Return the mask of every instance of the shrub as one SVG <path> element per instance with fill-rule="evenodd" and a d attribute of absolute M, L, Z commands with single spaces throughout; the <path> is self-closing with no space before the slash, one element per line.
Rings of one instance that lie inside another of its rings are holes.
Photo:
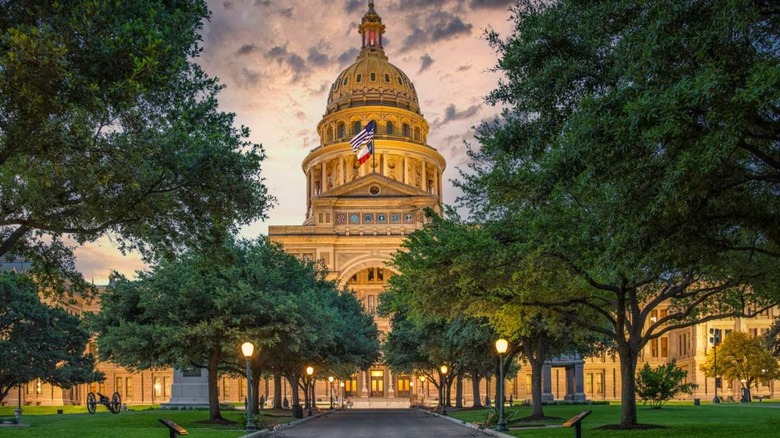
<path fill-rule="evenodd" d="M 636 384 L 636 393 L 642 399 L 644 404 L 649 404 L 652 409 L 657 409 L 661 408 L 663 404 L 679 393 L 690 394 L 698 385 L 691 383 L 682 383 L 687 376 L 687 372 L 677 367 L 676 363 L 673 359 L 670 363 L 662 364 L 655 368 L 651 368 L 649 364 L 645 363 L 643 367 L 637 375 Z"/>

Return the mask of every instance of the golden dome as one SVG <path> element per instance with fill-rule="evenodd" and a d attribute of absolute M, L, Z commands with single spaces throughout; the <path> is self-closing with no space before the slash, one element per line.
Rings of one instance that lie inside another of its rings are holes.
<path fill-rule="evenodd" d="M 346 68 L 336 79 L 331 88 L 328 98 L 326 115 L 342 109 L 363 106 L 393 106 L 419 113 L 419 104 L 416 90 L 406 74 L 397 67 L 389 62 L 382 45 L 382 35 L 385 29 L 378 14 L 373 10 L 373 1 L 369 5 L 369 10 L 364 16 L 358 30 L 362 37 L 362 47 L 355 63 Z"/>

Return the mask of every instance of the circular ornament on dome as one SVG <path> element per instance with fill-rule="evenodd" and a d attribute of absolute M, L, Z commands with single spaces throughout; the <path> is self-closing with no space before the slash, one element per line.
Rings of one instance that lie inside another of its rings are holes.
<path fill-rule="evenodd" d="M 377 185 L 373 185 L 369 187 L 369 193 L 373 196 L 378 196 L 381 192 L 381 190 L 379 186 Z"/>

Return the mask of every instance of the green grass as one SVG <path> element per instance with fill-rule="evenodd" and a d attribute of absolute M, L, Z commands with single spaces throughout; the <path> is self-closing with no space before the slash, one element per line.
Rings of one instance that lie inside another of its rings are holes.
<path fill-rule="evenodd" d="M 592 406 L 545 406 L 544 411 L 547 416 L 561 417 L 559 424 L 585 410 L 593 411 L 583 422 L 583 436 L 592 437 L 627 437 L 656 438 L 667 437 L 704 438 L 744 436 L 749 437 L 762 437 L 777 436 L 780 425 L 780 404 L 766 402 L 760 403 L 755 402 L 747 405 L 730 403 L 718 405 L 706 404 L 699 406 L 692 406 L 691 402 L 671 403 L 658 410 L 652 410 L 639 404 L 638 409 L 638 419 L 640 424 L 661 425 L 667 428 L 635 431 L 597 430 L 601 426 L 619 423 L 621 407 L 617 404 L 606 406 L 602 405 Z M 510 435 L 526 437 L 563 437 L 570 438 L 573 434 L 573 430 L 564 428 L 530 429 L 511 429 Z M 451 411 L 450 416 L 470 422 L 478 422 L 483 420 L 486 410 L 465 411 Z M 528 416 L 531 412 L 531 407 L 515 407 L 506 409 L 513 411 L 516 418 Z"/>
<path fill-rule="evenodd" d="M 85 406 L 43 407 L 29 407 L 23 407 L 22 421 L 31 427 L 19 428 L 1 427 L 0 434 L 3 438 L 30 437 L 57 437 L 102 438 L 109 436 L 119 436 L 127 438 L 167 437 L 167 429 L 159 422 L 159 418 L 168 418 L 188 430 L 188 437 L 199 438 L 205 437 L 226 438 L 236 438 L 247 434 L 243 429 L 243 411 L 222 411 L 223 418 L 237 422 L 226 426 L 195 423 L 208 419 L 208 410 L 161 410 L 154 406 L 133 406 L 127 411 L 116 415 L 109 413 L 103 406 L 98 406 L 97 412 L 93 415 L 88 414 Z M 0 418 L 13 418 L 13 407 L 0 407 Z M 291 417 L 270 416 L 269 421 L 273 423 L 292 421 Z M 56 414 L 57 409 L 63 409 L 64 414 L 60 415 Z"/>

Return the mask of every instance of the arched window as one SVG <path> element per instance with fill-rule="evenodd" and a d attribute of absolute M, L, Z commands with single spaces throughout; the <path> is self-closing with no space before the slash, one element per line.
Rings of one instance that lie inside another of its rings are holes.
<path fill-rule="evenodd" d="M 345 125 L 343 122 L 339 122 L 337 126 L 337 130 L 338 138 L 341 138 L 339 139 L 346 137 L 346 134 Z"/>
<path fill-rule="evenodd" d="M 362 74 L 358 74 L 356 77 L 356 82 L 361 82 L 362 78 Z"/>
<path fill-rule="evenodd" d="M 422 140 L 421 139 L 421 131 L 419 127 L 416 127 L 414 131 L 414 139 L 418 141 Z"/>
<path fill-rule="evenodd" d="M 349 82 L 349 77 L 347 77 L 349 76 L 345 77 L 343 81 L 343 85 L 346 86 Z"/>
<path fill-rule="evenodd" d="M 410 137 L 411 135 L 410 125 L 405 123 L 402 126 L 402 135 L 406 137 Z"/>
<path fill-rule="evenodd" d="M 385 80 L 386 82 L 390 82 L 390 78 L 389 74 L 385 74 L 384 77 L 385 75 Z"/>
<path fill-rule="evenodd" d="M 388 135 L 393 135 L 394 133 L 394 125 L 392 121 L 388 121 L 386 130 Z"/>
<path fill-rule="evenodd" d="M 370 80 L 372 81 L 376 81 L 376 75 L 373 71 L 371 74 L 370 72 Z"/>
<path fill-rule="evenodd" d="M 355 135 L 360 132 L 361 128 L 361 122 L 359 121 L 354 121 L 353 124 L 352 134 Z"/>
<path fill-rule="evenodd" d="M 403 84 L 402 80 L 400 76 L 398 76 L 397 79 L 398 84 L 402 86 Z"/>

